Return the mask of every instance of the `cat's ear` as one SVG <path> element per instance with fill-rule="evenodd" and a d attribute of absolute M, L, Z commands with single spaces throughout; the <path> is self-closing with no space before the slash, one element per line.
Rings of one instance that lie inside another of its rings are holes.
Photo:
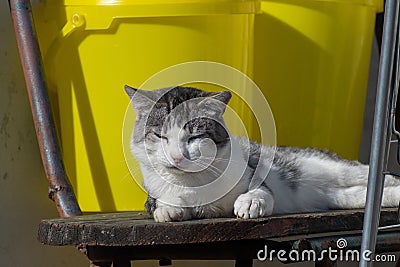
<path fill-rule="evenodd" d="M 217 92 L 212 94 L 211 97 L 224 103 L 225 105 L 226 106 L 229 102 L 232 96 L 232 93 L 229 91 L 223 91 L 221 92 Z"/>
<path fill-rule="evenodd" d="M 206 97 L 201 101 L 201 105 L 204 105 L 204 108 L 209 115 L 214 117 L 215 116 L 222 116 L 225 111 L 226 107 L 226 106 L 229 102 L 233 94 L 229 91 L 221 91 L 223 92 L 210 93 L 210 95 Z"/>
<path fill-rule="evenodd" d="M 155 102 L 151 97 L 152 92 L 144 90 L 133 88 L 125 84 L 124 88 L 126 92 L 130 99 L 134 109 L 137 114 L 142 114 L 147 111 L 151 110 L 151 108 L 155 103 Z"/>
<path fill-rule="evenodd" d="M 131 87 L 127 85 L 124 86 L 125 91 L 129 97 L 131 99 L 138 90 L 138 89 Z"/>

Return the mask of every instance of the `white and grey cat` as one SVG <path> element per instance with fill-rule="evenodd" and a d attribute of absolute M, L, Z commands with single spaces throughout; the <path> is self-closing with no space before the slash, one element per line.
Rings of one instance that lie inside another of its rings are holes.
<path fill-rule="evenodd" d="M 263 146 L 245 139 L 231 136 L 225 126 L 222 116 L 231 97 L 230 91 L 216 92 L 208 92 L 193 88 L 183 87 L 166 88 L 152 91 L 138 90 L 125 85 L 125 90 L 129 96 L 137 115 L 130 144 L 132 153 L 139 163 L 143 176 L 143 184 L 148 194 L 146 208 L 158 222 L 187 220 L 197 218 L 227 217 L 234 216 L 241 218 L 256 218 L 276 214 L 321 211 L 332 209 L 348 209 L 365 207 L 368 166 L 355 161 L 349 161 L 327 151 L 305 148 Z M 397 206 L 400 200 L 400 181 L 390 176 L 386 176 L 382 206 Z"/>

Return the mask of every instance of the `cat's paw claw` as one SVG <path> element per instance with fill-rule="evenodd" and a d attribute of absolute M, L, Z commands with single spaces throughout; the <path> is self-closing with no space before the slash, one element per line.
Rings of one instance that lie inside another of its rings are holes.
<path fill-rule="evenodd" d="M 247 219 L 252 218 L 257 218 L 261 217 L 266 216 L 267 204 L 265 200 L 252 196 L 249 194 L 241 194 L 237 199 L 234 204 L 234 214 L 239 218 Z"/>
<path fill-rule="evenodd" d="M 154 220 L 157 222 L 165 222 L 178 221 L 182 221 L 184 218 L 184 211 L 182 208 L 161 206 L 161 207 L 156 208 L 153 214 Z"/>

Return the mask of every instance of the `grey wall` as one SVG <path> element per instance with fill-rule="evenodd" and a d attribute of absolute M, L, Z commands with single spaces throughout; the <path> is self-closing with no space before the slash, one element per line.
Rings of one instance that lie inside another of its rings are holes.
<path fill-rule="evenodd" d="M 0 7 L 0 149 L 0 265 L 5 267 L 24 266 L 88 266 L 84 257 L 73 248 L 54 248 L 42 246 L 36 239 L 38 222 L 43 218 L 56 217 L 57 214 L 53 204 L 46 198 L 47 192 L 47 186 L 41 163 L 26 91 L 19 59 L 7 1 L 1 0 Z"/>

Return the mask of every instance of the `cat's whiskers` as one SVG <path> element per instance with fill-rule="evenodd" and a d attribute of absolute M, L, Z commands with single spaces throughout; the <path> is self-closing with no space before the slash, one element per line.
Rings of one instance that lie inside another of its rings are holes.
<path fill-rule="evenodd" d="M 219 158 L 207 157 L 203 157 L 201 158 L 207 159 L 211 159 L 215 161 L 226 162 L 240 163 L 241 164 L 242 162 L 236 160 L 230 159 Z"/>
<path fill-rule="evenodd" d="M 135 176 L 140 176 L 142 175 L 141 171 L 139 167 L 135 168 L 129 168 L 129 170 L 124 176 L 120 178 L 120 182 L 124 182 L 129 178 L 136 180 Z"/>
<path fill-rule="evenodd" d="M 120 160 L 120 162 L 133 162 L 137 161 L 136 158 L 135 159 L 132 155 L 131 157 L 125 157 L 125 159 L 124 160 Z"/>
<path fill-rule="evenodd" d="M 219 168 L 212 165 L 209 165 L 208 162 L 202 162 L 201 160 L 199 161 L 193 161 L 194 164 L 201 167 L 204 167 L 204 170 L 202 171 L 207 171 L 218 176 L 220 176 L 223 172 L 223 170 L 219 169 Z"/>
<path fill-rule="evenodd" d="M 122 183 L 126 181 L 128 177 L 132 177 L 130 172 L 127 172 L 124 176 L 119 179 L 120 181 L 118 182 Z"/>
<path fill-rule="evenodd" d="M 222 174 L 217 172 L 217 171 L 210 169 L 205 169 L 202 171 L 207 172 L 216 177 L 218 177 Z"/>

